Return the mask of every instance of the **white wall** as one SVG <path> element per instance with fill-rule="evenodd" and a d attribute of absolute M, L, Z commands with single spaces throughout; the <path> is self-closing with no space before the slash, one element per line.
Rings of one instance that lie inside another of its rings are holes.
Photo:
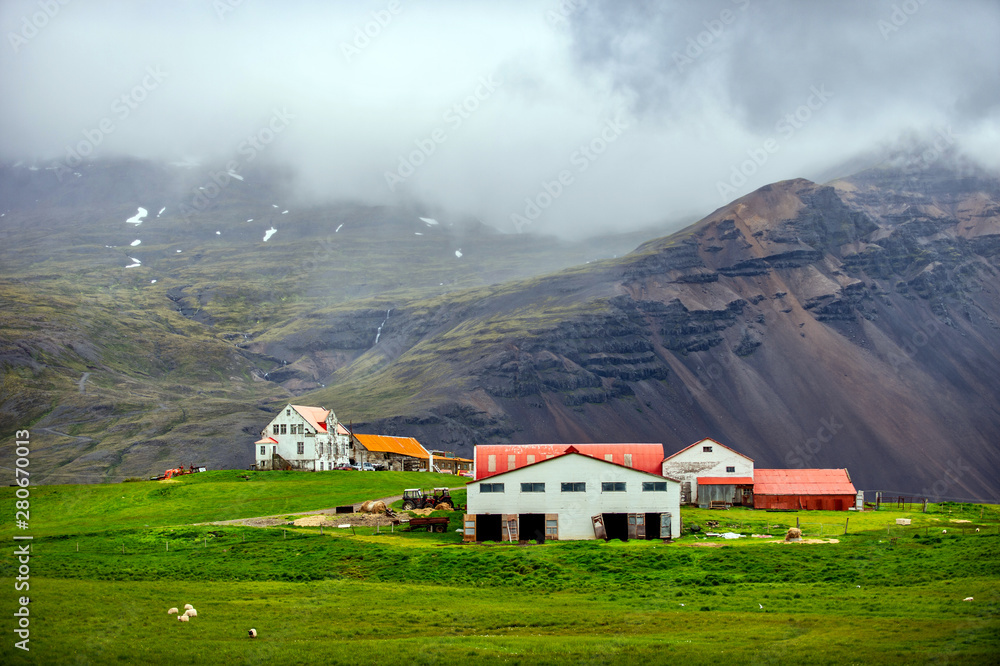
<path fill-rule="evenodd" d="M 577 454 L 568 454 L 468 484 L 467 514 L 517 514 L 521 513 L 558 514 L 559 540 L 594 539 L 592 517 L 604 513 L 670 513 L 672 517 L 672 533 L 675 538 L 680 536 L 680 487 L 677 482 Z M 667 492 L 642 492 L 642 482 L 667 482 Z M 586 482 L 586 492 L 561 492 L 562 482 Z M 626 482 L 626 492 L 602 492 L 602 482 Z M 504 493 L 482 493 L 479 486 L 485 483 L 504 483 Z M 546 483 L 544 493 L 521 492 L 521 483 Z"/>
<path fill-rule="evenodd" d="M 695 502 L 697 498 L 697 477 L 753 477 L 754 464 L 751 459 L 711 440 L 706 439 L 662 462 L 662 475 L 691 483 L 691 497 L 686 501 Z M 702 451 L 705 446 L 712 447 L 712 452 Z M 735 467 L 735 472 L 727 472 L 727 467 Z"/>
<path fill-rule="evenodd" d="M 327 432 L 316 433 L 305 418 L 287 404 L 268 425 L 264 432 L 264 437 L 273 437 L 278 443 L 254 444 L 254 456 L 257 461 L 258 469 L 270 469 L 272 452 L 276 452 L 298 468 L 318 472 L 320 468 L 319 462 L 323 462 L 323 471 L 328 470 L 337 465 L 347 464 L 349 455 L 347 448 L 348 435 L 335 435 L 336 417 L 331 417 Z M 285 425 L 286 434 L 274 434 L 274 427 L 276 425 Z M 303 425 L 303 433 L 290 434 L 292 425 L 297 426 Z M 303 442 L 304 448 L 302 455 L 297 452 L 297 442 Z M 260 446 L 265 446 L 265 454 L 261 455 Z"/>

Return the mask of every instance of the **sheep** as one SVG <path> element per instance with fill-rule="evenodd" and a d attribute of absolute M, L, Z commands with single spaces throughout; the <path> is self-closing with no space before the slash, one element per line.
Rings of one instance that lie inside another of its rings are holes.
<path fill-rule="evenodd" d="M 186 615 L 178 615 L 177 617 L 178 621 L 184 622 L 188 622 L 190 618 Z"/>
<path fill-rule="evenodd" d="M 251 628 L 248 632 L 249 637 L 252 638 L 256 638 L 257 636 L 257 630 L 253 628 Z"/>
<path fill-rule="evenodd" d="M 971 596 L 964 599 L 962 600 L 965 601 L 972 601 L 975 599 Z"/>
<path fill-rule="evenodd" d="M 193 608 L 194 607 L 190 604 L 185 604 L 184 607 L 185 610 L 189 610 Z"/>
<path fill-rule="evenodd" d="M 947 534 L 947 530 L 945 528 L 943 531 L 942 529 L 942 534 Z"/>
<path fill-rule="evenodd" d="M 186 610 L 184 614 L 190 617 L 197 617 L 198 614 L 196 610 L 192 608 L 193 609 L 190 609 Z"/>
<path fill-rule="evenodd" d="M 167 611 L 168 615 L 172 614 L 176 614 L 179 612 L 178 609 L 179 608 L 174 607 L 172 608 L 171 608 Z"/>

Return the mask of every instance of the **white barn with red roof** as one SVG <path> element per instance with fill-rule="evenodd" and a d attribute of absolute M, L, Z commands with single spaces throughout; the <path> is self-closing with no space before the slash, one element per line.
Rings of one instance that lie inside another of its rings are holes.
<path fill-rule="evenodd" d="M 729 505 L 753 505 L 754 460 L 715 440 L 705 438 L 663 459 L 660 471 L 662 475 L 678 479 L 681 483 L 681 503 L 694 504 L 707 508 L 714 502 L 723 502 Z"/>
<path fill-rule="evenodd" d="M 511 465 L 509 469 L 492 473 L 469 483 L 464 528 L 464 541 L 515 541 L 574 540 L 600 538 L 641 539 L 676 538 L 680 536 L 680 485 L 676 480 L 583 453 L 583 445 L 563 446 L 556 452 L 526 465 Z"/>
<path fill-rule="evenodd" d="M 350 464 L 350 433 L 339 421 L 333 411 L 324 408 L 287 404 L 261 433 L 261 439 L 254 443 L 255 470 L 294 469 L 313 471 L 325 471 Z"/>

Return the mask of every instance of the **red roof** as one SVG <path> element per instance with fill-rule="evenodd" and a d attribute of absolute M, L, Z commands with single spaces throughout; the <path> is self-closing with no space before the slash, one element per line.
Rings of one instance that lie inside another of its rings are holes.
<path fill-rule="evenodd" d="M 529 455 L 535 456 L 533 462 L 538 462 L 564 454 L 570 449 L 585 455 L 660 476 L 662 469 L 663 448 L 661 443 L 605 443 L 603 444 L 537 444 L 515 445 L 481 445 L 475 447 L 475 460 L 476 480 L 486 478 L 531 464 L 528 460 Z M 489 472 L 489 459 L 491 455 L 495 456 L 495 471 Z M 625 454 L 631 454 L 631 465 L 625 465 Z M 508 466 L 509 456 L 514 456 L 514 466 Z"/>
<path fill-rule="evenodd" d="M 293 405 L 289 405 L 294 409 L 302 416 L 304 417 L 317 433 L 322 433 L 327 431 L 326 420 L 331 411 L 318 407 Z"/>
<path fill-rule="evenodd" d="M 255 442 L 255 444 L 276 444 L 279 442 L 272 437 L 265 437 Z"/>
<path fill-rule="evenodd" d="M 710 438 L 706 438 L 696 442 L 690 446 L 686 447 L 663 459 L 665 461 L 670 459 L 696 446 L 709 442 L 727 449 L 753 462 L 753 459 L 717 441 Z"/>
<path fill-rule="evenodd" d="M 697 485 L 754 485 L 754 477 L 697 477 Z"/>
<path fill-rule="evenodd" d="M 754 495 L 856 495 L 856 490 L 846 469 L 756 469 L 754 473 Z"/>

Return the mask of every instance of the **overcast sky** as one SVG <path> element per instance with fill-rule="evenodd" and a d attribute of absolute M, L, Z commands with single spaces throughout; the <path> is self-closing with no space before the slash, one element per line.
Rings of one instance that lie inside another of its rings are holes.
<path fill-rule="evenodd" d="M 94 157 L 123 154 L 166 160 L 198 159 L 205 166 L 248 168 L 252 159 L 293 165 L 303 198 L 364 200 L 373 203 L 416 202 L 432 210 L 475 215 L 500 228 L 572 235 L 638 227 L 709 211 L 770 181 L 821 174 L 840 162 L 914 131 L 952 142 L 997 167 L 1000 156 L 1000 2 L 959 0 L 769 2 L 764 0 L 666 1 L 460 1 L 131 0 L 6 0 L 0 4 L 1 158 L 49 162 L 66 159 L 67 149 L 92 143 Z"/>

